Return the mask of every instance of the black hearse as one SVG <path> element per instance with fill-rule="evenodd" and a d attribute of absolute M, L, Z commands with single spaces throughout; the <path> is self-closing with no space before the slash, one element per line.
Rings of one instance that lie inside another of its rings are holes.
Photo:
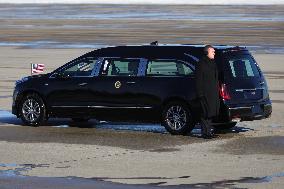
<path fill-rule="evenodd" d="M 195 66 L 203 54 L 203 45 L 161 45 L 153 45 L 108 47 L 92 51 L 75 59 L 52 72 L 47 74 L 26 77 L 16 82 L 13 98 L 12 112 L 23 120 L 26 125 L 37 126 L 41 125 L 50 117 L 67 117 L 77 121 L 86 121 L 91 118 L 114 121 L 126 121 L 159 122 L 172 134 L 183 134 L 191 131 L 198 120 L 199 107 L 197 102 L 194 81 Z M 267 85 L 263 74 L 253 57 L 246 48 L 229 46 L 214 46 L 216 53 L 216 60 L 220 74 L 220 96 L 222 103 L 220 114 L 215 127 L 222 129 L 233 127 L 239 121 L 261 119 L 269 117 L 272 111 L 272 105 L 269 97 Z"/>

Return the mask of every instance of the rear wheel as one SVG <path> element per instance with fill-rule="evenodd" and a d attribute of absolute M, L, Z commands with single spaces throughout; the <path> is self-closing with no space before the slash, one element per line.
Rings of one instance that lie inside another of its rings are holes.
<path fill-rule="evenodd" d="M 169 132 L 174 135 L 183 135 L 188 133 L 191 132 L 195 125 L 192 118 L 189 108 L 184 104 L 181 102 L 171 102 L 164 107 L 162 114 L 162 124 L 166 129 Z"/>
<path fill-rule="evenodd" d="M 41 97 L 38 95 L 34 93 L 30 94 L 29 94 L 24 97 L 20 105 L 20 116 L 22 120 L 26 125 L 33 126 L 38 126 L 44 123 L 45 120 L 46 122 L 46 110 L 45 105 Z"/>

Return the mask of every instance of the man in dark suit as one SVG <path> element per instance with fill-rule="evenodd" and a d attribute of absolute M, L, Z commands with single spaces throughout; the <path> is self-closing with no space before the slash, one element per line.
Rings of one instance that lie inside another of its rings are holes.
<path fill-rule="evenodd" d="M 201 60 L 197 63 L 196 70 L 196 85 L 197 97 L 200 103 L 201 109 L 202 111 L 200 121 L 202 136 L 204 138 L 212 138 L 213 134 L 212 119 L 217 116 L 218 116 L 219 112 L 220 105 L 219 92 L 219 86 L 218 73 L 217 66 L 214 60 L 215 56 L 215 52 L 214 48 L 210 45 L 206 45 L 204 48 L 204 55 Z"/>

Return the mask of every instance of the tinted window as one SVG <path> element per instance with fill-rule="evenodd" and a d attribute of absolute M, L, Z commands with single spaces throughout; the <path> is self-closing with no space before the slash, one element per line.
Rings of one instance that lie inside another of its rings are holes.
<path fill-rule="evenodd" d="M 188 66 L 181 62 L 180 62 L 173 60 L 153 60 L 148 62 L 147 73 L 147 75 L 155 75 L 178 76 L 182 76 L 189 75 L 193 73 L 193 70 Z"/>
<path fill-rule="evenodd" d="M 248 56 L 243 56 L 231 57 L 228 61 L 231 74 L 230 75 L 234 78 L 242 78 L 257 77 L 259 76 L 259 72 L 257 66 L 255 62 L 252 58 L 251 56 L 247 55 Z"/>
<path fill-rule="evenodd" d="M 80 60 L 78 60 L 73 63 L 65 69 L 62 72 L 63 75 L 68 76 L 74 77 L 79 76 L 90 76 L 91 74 L 97 59 L 96 59 L 93 57 L 87 57 Z"/>
<path fill-rule="evenodd" d="M 138 59 L 105 59 L 103 63 L 101 74 L 101 75 L 110 76 L 136 76 L 138 73 L 139 64 L 140 60 Z"/>

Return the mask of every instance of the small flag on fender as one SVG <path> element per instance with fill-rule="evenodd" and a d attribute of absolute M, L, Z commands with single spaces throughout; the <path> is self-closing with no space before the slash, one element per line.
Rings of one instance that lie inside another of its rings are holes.
<path fill-rule="evenodd" d="M 43 72 L 45 67 L 44 64 L 33 64 L 32 62 L 31 67 L 31 74 L 38 73 L 42 73 Z"/>

